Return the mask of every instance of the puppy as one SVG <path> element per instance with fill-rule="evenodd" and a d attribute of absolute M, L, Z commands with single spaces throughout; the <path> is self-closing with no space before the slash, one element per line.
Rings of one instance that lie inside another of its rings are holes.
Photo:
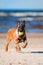
<path fill-rule="evenodd" d="M 23 46 L 21 47 L 25 48 L 27 45 L 26 35 L 25 30 L 25 21 L 20 22 L 19 20 L 17 23 L 17 27 L 15 28 L 9 29 L 7 34 L 7 38 L 6 42 L 5 51 L 8 51 L 8 46 L 11 40 L 13 39 L 15 43 L 15 48 L 18 53 L 19 51 L 20 53 L 21 49 L 19 45 L 19 43 L 23 42 Z"/>

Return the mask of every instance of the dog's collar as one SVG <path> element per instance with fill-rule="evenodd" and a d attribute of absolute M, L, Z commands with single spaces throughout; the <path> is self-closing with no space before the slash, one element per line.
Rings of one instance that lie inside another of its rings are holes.
<path fill-rule="evenodd" d="M 24 32 L 18 32 L 18 30 L 16 30 L 16 34 L 19 35 L 24 35 Z"/>

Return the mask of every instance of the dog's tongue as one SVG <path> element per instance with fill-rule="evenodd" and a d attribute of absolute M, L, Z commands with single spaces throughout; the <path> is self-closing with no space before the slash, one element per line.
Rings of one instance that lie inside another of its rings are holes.
<path fill-rule="evenodd" d="M 19 35 L 23 35 L 25 33 L 23 32 L 19 32 Z"/>

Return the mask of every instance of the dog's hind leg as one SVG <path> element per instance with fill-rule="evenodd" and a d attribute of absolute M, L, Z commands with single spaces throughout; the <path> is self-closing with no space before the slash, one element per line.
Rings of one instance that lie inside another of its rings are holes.
<path fill-rule="evenodd" d="M 6 41 L 5 49 L 6 53 L 8 50 L 8 46 L 11 40 L 11 38 L 10 33 L 8 33 Z"/>

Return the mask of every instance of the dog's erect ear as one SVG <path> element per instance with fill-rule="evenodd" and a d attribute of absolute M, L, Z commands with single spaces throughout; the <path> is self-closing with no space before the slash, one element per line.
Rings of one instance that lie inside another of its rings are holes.
<path fill-rule="evenodd" d="M 23 20 L 24 25 L 25 27 L 25 20 Z"/>
<path fill-rule="evenodd" d="M 18 20 L 17 22 L 17 26 L 19 26 L 20 22 Z"/>
<path fill-rule="evenodd" d="M 25 20 L 23 20 L 24 25 L 25 24 Z"/>

